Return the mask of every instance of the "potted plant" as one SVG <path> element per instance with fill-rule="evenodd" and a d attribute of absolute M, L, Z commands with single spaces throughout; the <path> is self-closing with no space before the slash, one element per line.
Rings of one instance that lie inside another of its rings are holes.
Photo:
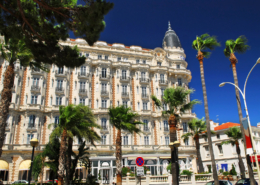
<path fill-rule="evenodd" d="M 230 175 L 232 176 L 233 180 L 236 180 L 237 178 L 237 173 L 233 164 L 232 165 L 232 169 L 230 171 Z"/>
<path fill-rule="evenodd" d="M 219 180 L 223 180 L 223 176 L 224 178 L 223 173 L 223 169 L 220 169 L 219 172 L 219 177 L 218 175 Z"/>
<path fill-rule="evenodd" d="M 229 172 L 223 172 L 224 178 L 224 180 L 228 180 L 228 177 L 227 177 L 229 174 Z"/>

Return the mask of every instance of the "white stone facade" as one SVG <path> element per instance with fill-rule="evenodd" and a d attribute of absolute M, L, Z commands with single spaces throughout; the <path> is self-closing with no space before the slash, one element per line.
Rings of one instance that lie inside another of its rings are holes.
<path fill-rule="evenodd" d="M 59 105 L 77 104 L 81 103 L 91 107 L 102 129 L 97 131 L 102 138 L 102 142 L 96 143 L 97 147 L 90 146 L 92 165 L 92 172 L 95 176 L 101 168 L 111 178 L 115 171 L 115 148 L 116 130 L 109 123 L 109 118 L 107 114 L 108 107 L 125 104 L 140 115 L 139 120 L 148 124 L 139 128 L 144 132 L 139 135 L 122 132 L 122 148 L 124 165 L 134 167 L 134 160 L 138 155 L 145 158 L 147 166 L 151 166 L 152 174 L 163 174 L 170 158 L 168 119 L 161 117 L 161 110 L 157 110 L 151 100 L 150 95 L 155 94 L 160 100 L 165 88 L 173 86 L 182 86 L 187 88 L 191 78 L 191 73 L 187 68 L 186 56 L 182 48 L 165 48 L 145 49 L 138 46 L 132 46 L 128 47 L 122 44 L 110 44 L 100 41 L 96 42 L 94 46 L 90 46 L 82 39 L 69 39 L 64 42 L 60 41 L 60 45 L 78 46 L 81 55 L 86 56 L 86 61 L 84 65 L 73 69 L 65 67 L 61 68 L 51 65 L 49 73 L 20 66 L 18 61 L 15 65 L 15 80 L 6 131 L 6 137 L 2 159 L 9 163 L 9 174 L 8 181 L 18 180 L 19 166 L 21 162 L 30 158 L 31 150 L 29 140 L 33 137 L 37 137 L 40 143 L 35 153 L 40 152 L 48 141 L 52 129 L 48 129 L 49 123 L 58 123 Z M 179 150 L 180 163 L 182 168 L 196 169 L 194 141 L 191 139 L 185 142 L 180 138 L 184 131 L 178 131 L 178 139 L 181 143 Z M 179 127 L 185 127 L 184 132 L 186 132 L 186 123 L 197 115 L 188 110 L 181 118 Z M 0 72 L 0 91 L 3 87 L 3 76 L 8 63 L 3 61 Z M 75 137 L 73 149 L 77 151 L 78 141 Z M 45 169 L 44 180 L 49 179 Z"/>

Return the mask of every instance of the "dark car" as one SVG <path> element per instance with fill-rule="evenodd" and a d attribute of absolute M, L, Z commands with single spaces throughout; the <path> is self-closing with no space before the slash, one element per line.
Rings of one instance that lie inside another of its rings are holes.
<path fill-rule="evenodd" d="M 44 183 L 48 183 L 52 184 L 53 180 L 49 180 Z M 54 183 L 58 183 L 58 179 L 57 181 L 55 178 Z"/>
<path fill-rule="evenodd" d="M 219 180 L 219 185 L 232 185 L 232 183 L 230 181 L 226 180 Z M 207 185 L 214 185 L 214 181 L 210 181 L 205 184 Z"/>
<path fill-rule="evenodd" d="M 250 185 L 250 179 L 248 178 L 244 178 L 246 179 L 241 179 L 236 182 L 235 185 Z M 256 185 L 258 185 L 257 181 L 255 181 L 256 183 Z"/>

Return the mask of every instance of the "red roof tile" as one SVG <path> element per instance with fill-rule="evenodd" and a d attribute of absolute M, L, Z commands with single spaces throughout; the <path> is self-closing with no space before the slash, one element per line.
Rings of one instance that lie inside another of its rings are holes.
<path fill-rule="evenodd" d="M 220 130 L 226 129 L 232 127 L 236 126 L 240 126 L 241 125 L 237 123 L 227 122 L 228 123 L 223 123 L 223 124 L 214 128 L 215 131 Z"/>

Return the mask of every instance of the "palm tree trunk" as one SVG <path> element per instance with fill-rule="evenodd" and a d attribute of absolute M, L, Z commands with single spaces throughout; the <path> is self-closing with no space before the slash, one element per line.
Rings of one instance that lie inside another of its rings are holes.
<path fill-rule="evenodd" d="M 239 145 L 239 143 L 236 143 L 236 150 L 238 157 L 239 162 L 239 166 L 242 178 L 245 178 L 245 169 L 241 155 L 241 151 Z"/>
<path fill-rule="evenodd" d="M 202 161 L 200 152 L 200 148 L 199 137 L 198 135 L 196 136 L 195 137 L 195 141 L 197 156 L 196 161 L 199 168 L 198 171 L 199 173 L 204 172 L 203 164 Z"/>
<path fill-rule="evenodd" d="M 1 94 L 0 107 L 0 147 L 0 156 L 1 158 L 3 143 L 4 145 L 5 136 L 5 132 L 7 117 L 9 113 L 9 107 L 11 102 L 12 94 L 12 88 L 14 84 L 14 66 L 13 62 L 9 62 L 11 63 L 9 64 L 4 75 L 4 79 L 3 84 L 4 86 Z"/>
<path fill-rule="evenodd" d="M 122 156 L 121 141 L 121 131 L 122 130 L 118 129 L 116 143 L 116 169 L 117 179 L 117 183 L 115 184 L 120 185 L 122 185 L 122 164 L 121 166 Z"/>
<path fill-rule="evenodd" d="M 66 169 L 66 164 L 65 166 L 66 158 L 66 150 L 67 152 L 66 143 L 67 135 L 67 131 L 68 130 L 64 129 L 62 135 L 60 145 L 59 161 L 58 172 L 58 185 L 63 185 L 64 183 L 64 179 L 63 181 L 64 175 L 64 173 Z"/>
<path fill-rule="evenodd" d="M 71 172 L 71 160 L 72 150 L 73 142 L 73 138 L 69 137 L 68 139 L 68 143 L 67 158 L 66 163 L 67 167 L 66 170 L 67 168 L 66 173 L 66 180 L 65 184 L 67 185 L 70 183 L 68 182 L 72 180 L 71 178 L 71 174 L 70 176 Z"/>
<path fill-rule="evenodd" d="M 179 172 L 178 157 L 178 148 L 176 147 L 173 148 L 175 149 L 171 151 L 171 157 L 172 161 L 171 165 L 172 173 L 172 185 L 178 185 L 179 179 L 178 181 L 179 176 Z M 170 129 L 169 134 L 170 132 L 170 142 L 178 141 L 177 140 L 177 134 L 176 130 L 177 122 L 176 117 L 174 115 L 170 115 L 168 122 Z"/>
<path fill-rule="evenodd" d="M 203 54 L 200 50 L 197 57 L 200 63 L 201 82 L 202 84 L 203 93 L 204 105 L 205 113 L 207 128 L 207 133 L 209 146 L 210 156 L 211 154 L 212 167 L 214 182 L 215 185 L 219 185 L 218 177 L 217 172 L 215 160 L 212 143 L 211 132 L 209 116 L 208 103 L 207 99 L 207 95 L 205 81 L 204 73 L 203 60 Z"/>
<path fill-rule="evenodd" d="M 240 125 L 241 132 L 243 137 L 243 141 L 246 141 L 245 138 L 244 128 L 242 123 L 242 119 L 243 117 L 241 108 L 240 97 L 239 91 L 236 87 L 235 89 L 236 97 L 237 102 L 238 110 Z M 234 54 L 232 53 L 230 57 L 230 62 L 231 60 L 233 74 L 235 86 L 236 84 L 238 88 L 238 80 L 237 76 L 236 67 L 237 60 Z M 250 181 L 252 184 L 253 185 L 255 184 L 253 172 L 250 160 L 246 157 L 247 164 L 248 165 L 248 169 L 249 173 Z M 245 178 L 245 170 L 244 163 L 240 164 L 243 165 L 243 171 L 241 171 L 242 177 L 243 178 Z M 245 157 L 246 155 L 246 142 L 244 142 L 245 153 Z"/>

